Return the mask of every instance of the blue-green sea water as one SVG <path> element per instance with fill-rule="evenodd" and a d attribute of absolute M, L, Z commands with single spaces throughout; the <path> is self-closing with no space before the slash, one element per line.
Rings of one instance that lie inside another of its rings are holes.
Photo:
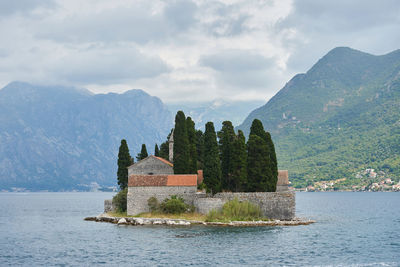
<path fill-rule="evenodd" d="M 201 266 L 389 266 L 400 266 L 400 193 L 369 193 L 333 192 L 331 193 L 296 193 L 297 216 L 313 219 L 318 223 L 306 226 L 237 228 L 192 226 L 188 227 L 144 226 L 118 226 L 113 224 L 84 221 L 84 217 L 97 215 L 102 212 L 104 199 L 111 197 L 111 193 L 0 193 L 0 265 L 51 266 L 59 265 L 152 266 L 182 266 L 186 265 Z"/>

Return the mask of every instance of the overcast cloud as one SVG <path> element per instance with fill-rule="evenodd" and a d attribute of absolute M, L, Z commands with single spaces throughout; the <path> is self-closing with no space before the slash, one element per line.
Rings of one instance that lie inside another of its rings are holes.
<path fill-rule="evenodd" d="M 134 88 L 140 88 L 169 102 L 186 101 L 204 101 L 219 98 L 234 100 L 269 100 L 294 74 L 305 72 L 320 58 L 336 46 L 347 46 L 373 54 L 384 54 L 400 48 L 400 2 L 396 0 L 357 1 L 279 0 L 260 1 L 252 0 L 222 0 L 216 1 L 192 0 L 145 0 L 141 1 L 119 0 L 39 0 L 0 1 L 0 87 L 17 80 L 41 84 L 58 84 L 85 87 L 94 92 L 121 92 Z"/>

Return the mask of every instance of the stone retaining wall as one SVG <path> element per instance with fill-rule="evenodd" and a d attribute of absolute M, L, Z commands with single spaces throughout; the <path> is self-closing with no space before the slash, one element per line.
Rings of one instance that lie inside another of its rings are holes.
<path fill-rule="evenodd" d="M 218 198 L 212 198 L 206 197 L 208 198 L 196 198 L 194 201 L 194 205 L 196 209 L 197 212 L 203 214 L 208 214 L 212 209 L 219 210 L 220 210 L 226 201 L 222 201 L 222 199 Z"/>
<path fill-rule="evenodd" d="M 213 197 L 221 199 L 221 202 L 224 203 L 237 197 L 240 201 L 248 201 L 255 204 L 260 206 L 263 216 L 271 219 L 288 220 L 292 220 L 295 216 L 295 192 L 291 191 L 284 192 L 263 192 L 241 193 L 218 193 Z"/>
<path fill-rule="evenodd" d="M 116 211 L 116 207 L 113 204 L 112 199 L 106 199 L 108 200 L 104 200 L 104 211 L 105 213 L 110 212 L 114 212 Z"/>
<path fill-rule="evenodd" d="M 197 186 L 144 186 L 140 187 L 128 187 L 127 204 L 127 215 L 136 215 L 140 213 L 149 212 L 148 199 L 152 197 L 156 197 L 160 203 L 166 198 L 168 198 L 172 195 L 180 196 L 184 199 L 186 204 L 193 205 L 194 203 L 194 199 L 196 198 Z"/>

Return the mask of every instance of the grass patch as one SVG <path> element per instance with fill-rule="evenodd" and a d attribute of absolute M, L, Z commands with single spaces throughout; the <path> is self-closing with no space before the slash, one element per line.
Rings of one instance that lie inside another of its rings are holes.
<path fill-rule="evenodd" d="M 243 221 L 251 221 L 262 220 L 267 221 L 267 218 L 263 218 L 260 207 L 248 201 L 240 201 L 236 198 L 232 200 L 225 203 L 221 210 L 211 210 L 208 214 L 206 218 L 206 222 L 220 222 Z"/>

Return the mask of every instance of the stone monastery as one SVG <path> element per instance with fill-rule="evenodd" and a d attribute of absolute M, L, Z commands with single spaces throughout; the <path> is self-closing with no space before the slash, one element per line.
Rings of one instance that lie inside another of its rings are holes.
<path fill-rule="evenodd" d="M 233 193 L 227 192 L 218 193 L 212 196 L 202 192 L 198 192 L 197 187 L 203 180 L 203 173 L 200 169 L 197 174 L 184 174 L 178 175 L 174 174 L 172 161 L 173 159 L 173 141 L 172 136 L 169 141 L 170 149 L 169 161 L 152 155 L 128 167 L 128 178 L 127 215 L 135 215 L 145 212 L 149 212 L 148 202 L 149 198 L 153 197 L 157 198 L 159 202 L 174 195 L 182 197 L 187 204 L 194 206 L 197 212 L 207 214 L 210 210 L 222 208 L 223 204 L 228 201 L 237 198 L 242 201 L 246 200 L 260 206 L 263 216 L 273 219 L 290 220 L 295 217 L 295 193 L 288 190 L 288 170 L 279 171 L 278 175 L 277 192 L 237 192 Z M 107 200 L 104 205 L 107 206 Z"/>

